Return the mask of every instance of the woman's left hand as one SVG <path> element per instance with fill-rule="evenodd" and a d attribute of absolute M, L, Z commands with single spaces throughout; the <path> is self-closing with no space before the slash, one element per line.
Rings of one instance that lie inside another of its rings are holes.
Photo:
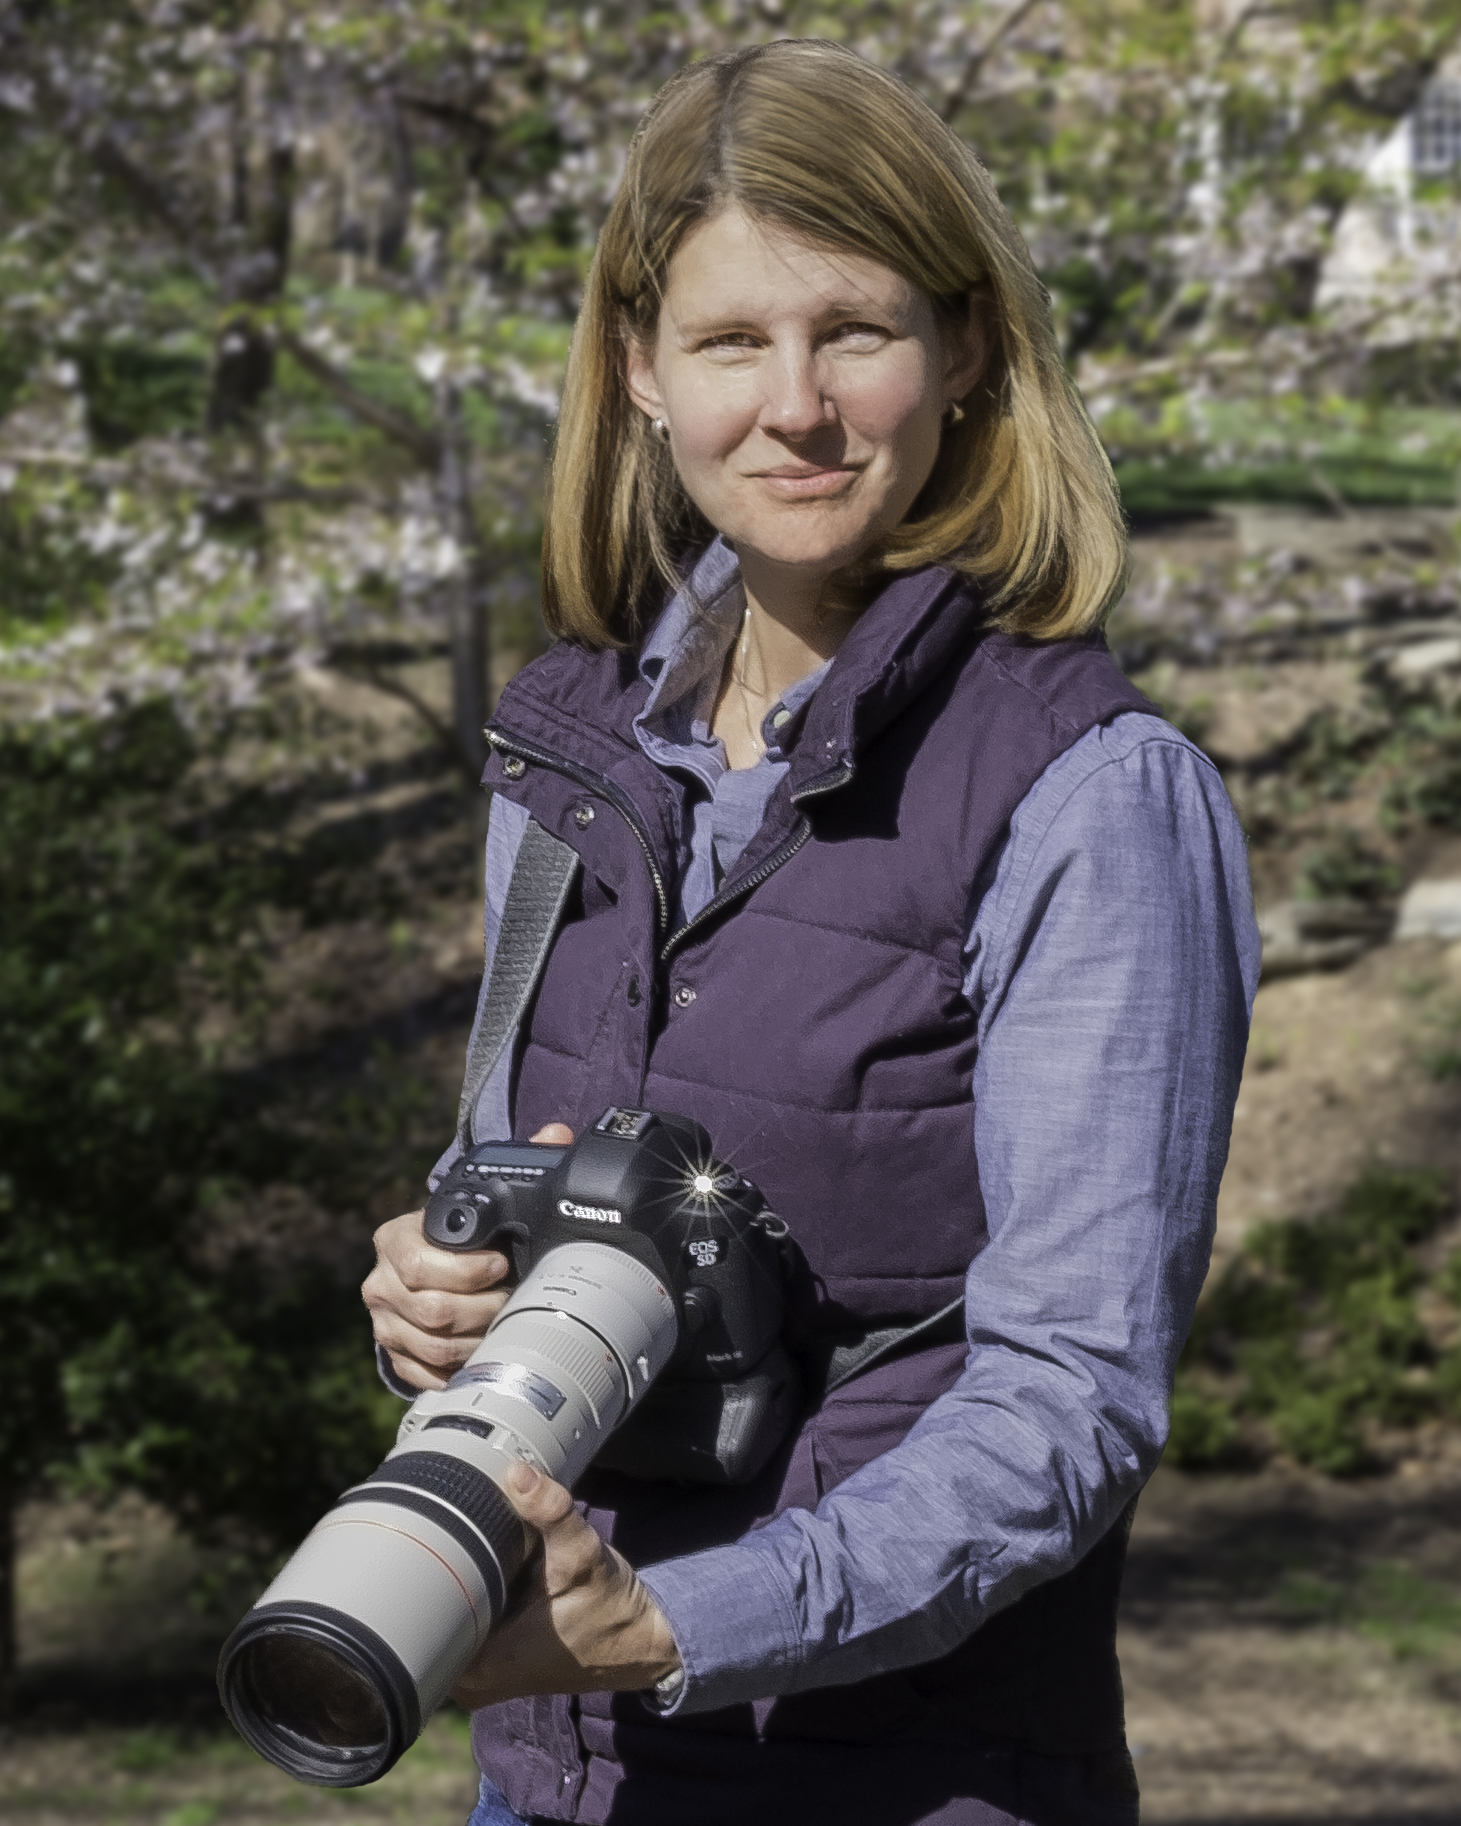
<path fill-rule="evenodd" d="M 521 1463 L 508 1470 L 506 1493 L 520 1517 L 542 1533 L 542 1552 L 530 1570 L 530 1585 L 466 1671 L 452 1696 L 469 1710 L 520 1695 L 646 1689 L 681 1665 L 668 1623 L 627 1561 L 598 1537 L 574 1507 L 567 1489 Z"/>

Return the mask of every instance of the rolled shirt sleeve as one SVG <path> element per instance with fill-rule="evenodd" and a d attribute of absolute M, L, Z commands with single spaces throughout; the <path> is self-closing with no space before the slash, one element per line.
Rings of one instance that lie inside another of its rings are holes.
<path fill-rule="evenodd" d="M 1091 731 L 1047 769 L 1016 812 L 991 884 L 976 884 L 965 990 L 980 1019 L 973 1120 L 990 1239 L 966 1277 L 967 1362 L 957 1385 L 930 1406 L 899 1445 L 846 1479 L 812 1511 L 790 1510 L 731 1545 L 649 1567 L 640 1575 L 671 1624 L 687 1677 L 673 1709 L 689 1713 L 861 1678 L 940 1657 L 1033 1586 L 1069 1570 L 1094 1546 L 1150 1475 L 1165 1443 L 1171 1380 L 1205 1274 L 1260 957 L 1243 837 L 1211 762 L 1159 718 L 1130 714 Z"/>

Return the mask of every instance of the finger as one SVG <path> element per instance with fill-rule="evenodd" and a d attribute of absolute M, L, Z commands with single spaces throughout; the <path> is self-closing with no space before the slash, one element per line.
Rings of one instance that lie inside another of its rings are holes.
<path fill-rule="evenodd" d="M 621 1582 L 619 1562 L 576 1508 L 566 1488 L 528 1466 L 521 1464 L 509 1468 L 506 1493 L 520 1517 L 538 1531 L 544 1543 L 539 1576 L 539 1590 L 549 1601 L 562 1598 L 576 1589 L 614 1588 Z"/>
<path fill-rule="evenodd" d="M 414 1292 L 437 1292 L 454 1296 L 479 1294 L 504 1281 L 510 1272 L 510 1263 L 507 1257 L 495 1250 L 461 1253 L 440 1249 L 424 1241 L 397 1253 L 391 1264 L 403 1285 Z"/>
<path fill-rule="evenodd" d="M 534 1144 L 558 1145 L 570 1145 L 574 1139 L 574 1131 L 567 1125 L 560 1122 L 554 1122 L 543 1126 L 530 1138 Z"/>
<path fill-rule="evenodd" d="M 448 1375 L 464 1364 L 480 1344 L 495 1316 L 495 1312 L 485 1313 L 478 1327 L 459 1334 L 445 1334 L 425 1330 L 413 1324 L 398 1311 L 387 1307 L 371 1307 L 375 1341 L 392 1354 L 400 1353 L 411 1358 L 437 1374 Z M 505 1302 L 506 1295 L 493 1296 Z"/>
<path fill-rule="evenodd" d="M 511 1290 L 504 1287 L 468 1293 L 413 1289 L 404 1284 L 392 1265 L 380 1262 L 362 1285 L 362 1298 L 373 1314 L 395 1313 L 406 1323 L 427 1334 L 445 1337 L 481 1337 L 509 1297 Z"/>
<path fill-rule="evenodd" d="M 455 1252 L 438 1248 L 425 1240 L 422 1230 L 422 1212 L 412 1212 L 381 1226 L 373 1235 L 378 1262 L 391 1266 L 403 1284 L 413 1290 L 430 1289 L 454 1293 L 478 1293 L 502 1281 L 511 1270 L 507 1258 L 498 1251 Z"/>
<path fill-rule="evenodd" d="M 480 1293 L 502 1281 L 510 1270 L 507 1258 L 498 1251 L 457 1253 L 436 1248 L 426 1242 L 421 1232 L 420 1214 L 414 1212 L 380 1227 L 375 1234 L 377 1269 L 393 1276 L 396 1284 L 414 1291 L 429 1290 L 458 1295 Z"/>
<path fill-rule="evenodd" d="M 387 1355 L 393 1372 L 398 1380 L 412 1389 L 422 1392 L 443 1389 L 447 1384 L 447 1378 L 433 1372 L 402 1353 L 388 1351 Z"/>
<path fill-rule="evenodd" d="M 571 1515 L 581 1523 L 582 1519 L 573 1508 L 572 1499 L 566 1487 L 520 1461 L 508 1468 L 504 1491 L 520 1518 L 545 1533 Z"/>

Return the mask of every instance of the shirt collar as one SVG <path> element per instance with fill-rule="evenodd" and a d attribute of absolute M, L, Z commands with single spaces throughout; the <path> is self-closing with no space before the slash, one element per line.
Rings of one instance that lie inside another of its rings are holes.
<path fill-rule="evenodd" d="M 675 593 L 646 639 L 639 658 L 639 672 L 650 687 L 648 699 L 633 724 L 644 752 L 661 764 L 691 764 L 697 774 L 712 760 L 715 774 L 725 770 L 722 746 L 709 727 L 727 653 L 742 624 L 746 603 L 737 557 L 719 536 L 697 562 L 685 584 Z M 829 668 L 829 660 L 792 686 L 768 712 L 761 729 L 767 760 L 783 760 L 783 746 L 800 726 L 799 711 L 807 704 Z M 703 764 L 688 762 L 692 755 Z"/>

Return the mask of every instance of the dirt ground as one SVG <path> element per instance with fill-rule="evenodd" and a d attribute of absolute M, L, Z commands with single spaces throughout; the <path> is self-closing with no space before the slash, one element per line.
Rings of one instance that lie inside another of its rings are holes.
<path fill-rule="evenodd" d="M 1357 1487 L 1283 1471 L 1216 1481 L 1160 1471 L 1139 1505 L 1124 1596 L 1120 1642 L 1128 1721 L 1148 1822 L 1284 1821 L 1461 1822 L 1461 1462 L 1453 1461 Z"/>
<path fill-rule="evenodd" d="M 1279 1463 L 1258 1474 L 1194 1476 L 1161 1469 L 1138 1510 L 1120 1631 L 1130 1736 L 1152 1826 L 1365 1821 L 1371 1826 L 1461 1826 L 1461 1439 L 1438 1427 L 1409 1438 L 1387 1477 L 1339 1484 Z M 104 1517 L 76 1507 L 30 1511 L 22 1567 L 22 1729 L 0 1749 L 0 1817 L 39 1826 L 258 1826 L 356 1816 L 440 1826 L 466 1818 L 474 1787 L 462 1720 L 443 1716 L 390 1779 L 356 1795 L 298 1789 L 253 1758 L 220 1727 L 210 1675 L 219 1639 L 252 1594 L 245 1572 L 186 1547 L 142 1504 L 124 1504 Z M 1461 1033 L 1461 943 L 1386 943 L 1343 971 L 1288 977 L 1262 985 L 1219 1207 L 1216 1261 L 1226 1260 L 1255 1219 L 1324 1210 L 1367 1163 L 1439 1166 L 1461 1185 L 1461 1079 L 1428 1065 L 1438 1035 Z M 297 935 L 281 949 L 280 984 L 306 983 L 272 1040 L 289 1058 L 333 1070 L 385 1033 L 406 1069 L 448 1099 L 471 1009 L 480 915 L 466 882 L 430 896 L 388 932 L 366 923 Z M 1165 702 L 1200 715 L 1211 749 L 1240 762 L 1284 742 L 1318 709 L 1353 710 L 1367 660 L 1360 644 L 1329 640 L 1257 663 L 1244 653 L 1160 660 L 1149 678 Z M 1333 536 L 1260 516 L 1141 541 L 1137 580 L 1163 564 L 1201 568 L 1240 550 L 1328 548 Z M 437 790 L 429 782 L 364 789 L 341 815 L 397 819 L 405 841 Z M 1390 845 L 1404 878 L 1461 877 L 1461 838 L 1430 834 Z M 1253 851 L 1259 904 L 1293 892 L 1294 845 L 1279 839 Z M 409 740 L 379 701 L 370 707 L 396 744 Z M 404 1192 L 392 1185 L 364 1220 L 378 1220 Z"/>
<path fill-rule="evenodd" d="M 1236 1109 L 1231 1150 L 1219 1200 L 1215 1261 L 1225 1258 L 1254 1219 L 1324 1209 L 1370 1160 L 1393 1165 L 1429 1164 L 1461 1176 L 1461 1081 L 1434 1079 L 1422 1063 L 1434 1024 L 1461 996 L 1461 944 L 1419 940 L 1377 948 L 1343 971 L 1296 976 L 1261 985 L 1255 1004 L 1248 1059 Z"/>

